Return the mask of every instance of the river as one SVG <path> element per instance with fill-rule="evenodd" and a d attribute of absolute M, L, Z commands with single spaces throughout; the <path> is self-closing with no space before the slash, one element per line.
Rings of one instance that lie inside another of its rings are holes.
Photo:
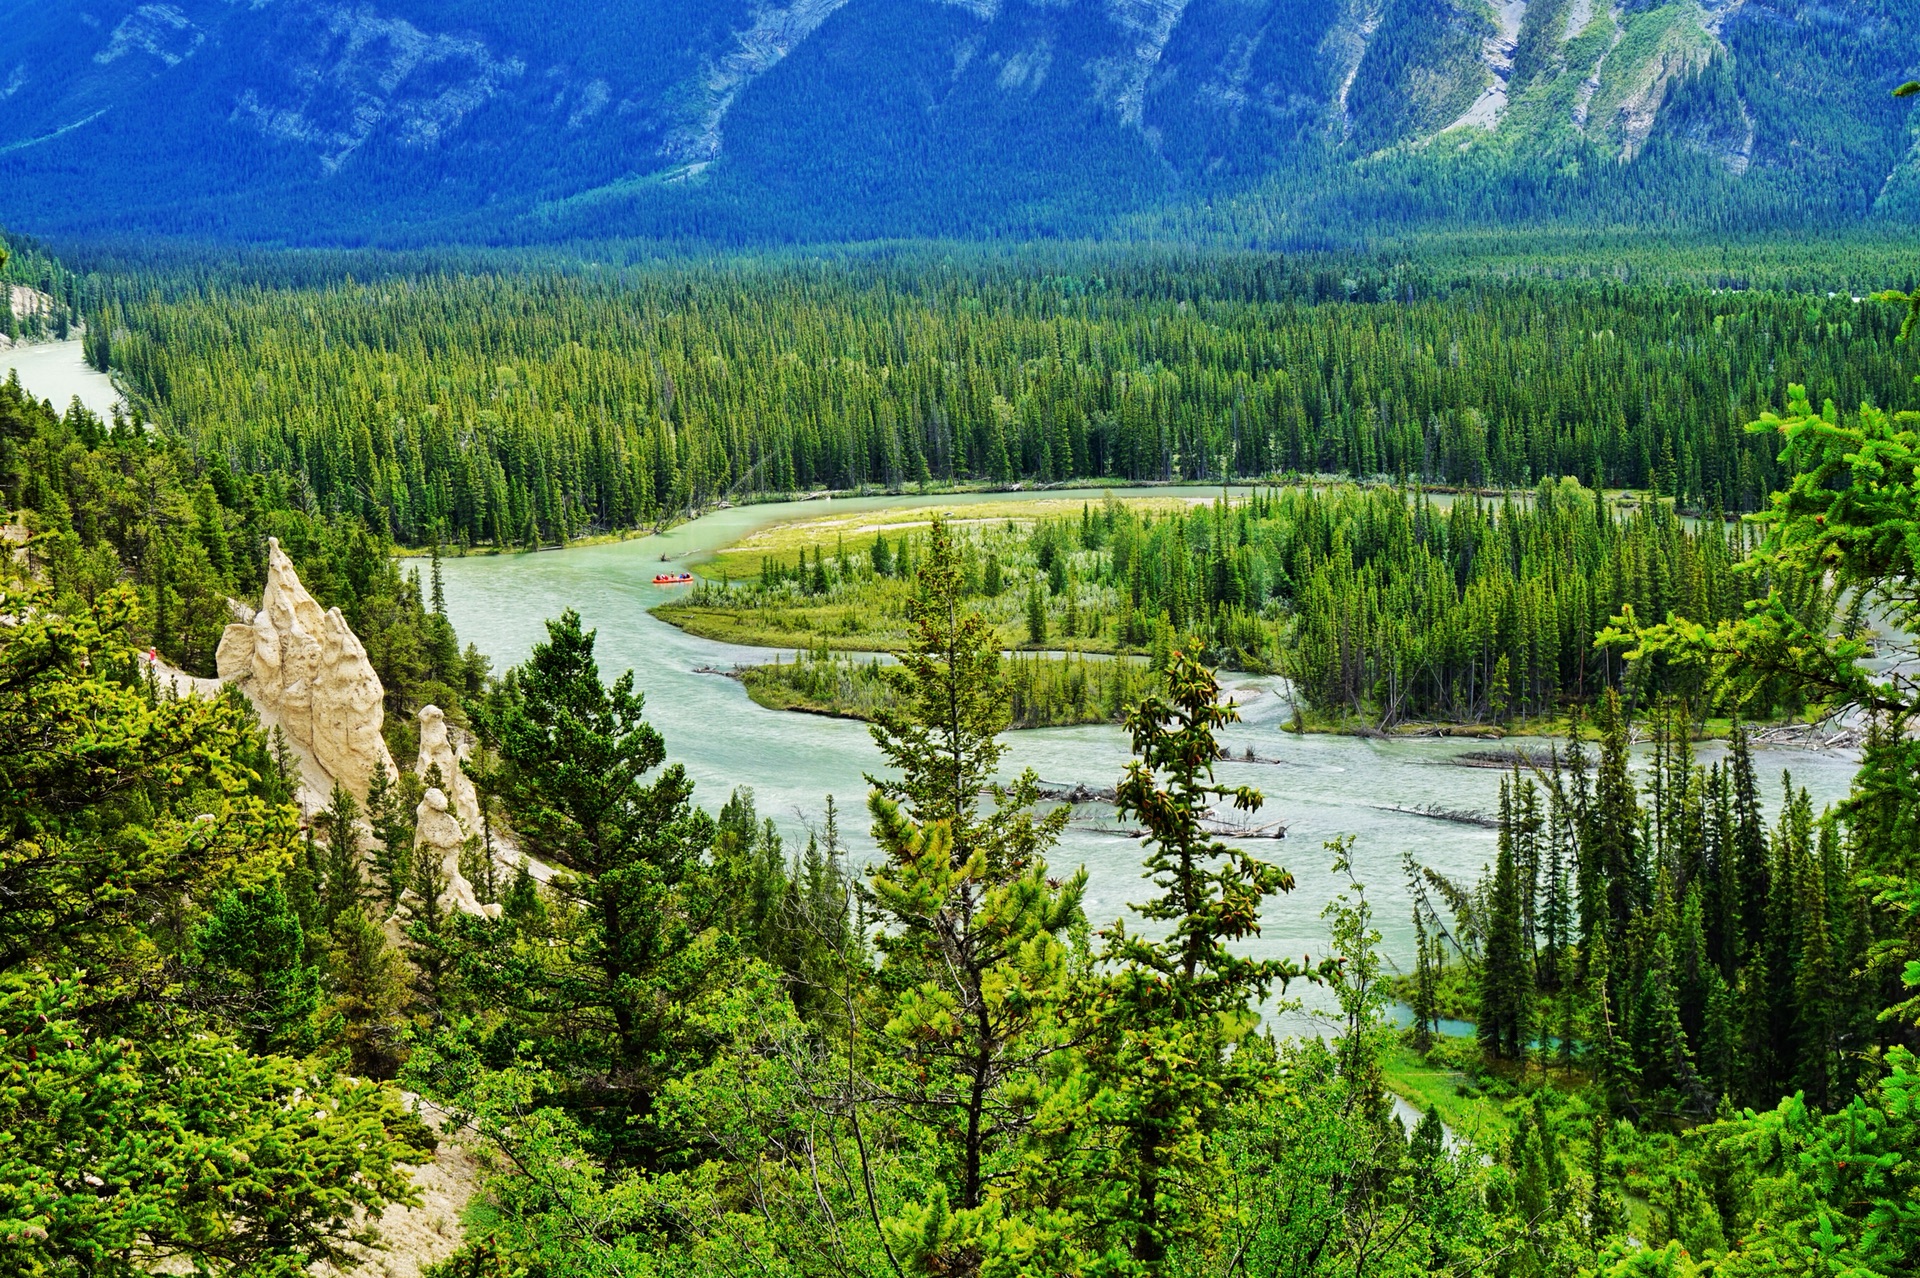
<path fill-rule="evenodd" d="M 700 671 L 770 658 L 770 651 L 701 640 L 655 619 L 646 610 L 672 593 L 650 581 L 664 563 L 686 564 L 773 522 L 831 513 L 1009 500 L 998 493 L 931 497 L 893 496 L 743 506 L 715 512 L 656 536 L 533 554 L 475 555 L 442 563 L 448 611 L 463 641 L 475 642 L 500 670 L 525 658 L 548 618 L 571 606 L 598 632 L 597 655 L 607 678 L 632 668 L 672 758 L 686 764 L 702 804 L 715 811 L 735 786 L 752 787 L 761 813 L 774 819 L 795 852 L 821 821 L 827 794 L 837 796 L 844 835 L 858 864 L 871 855 L 864 810 L 866 775 L 880 759 L 864 724 L 757 707 L 736 680 Z M 1501 772 L 1453 763 L 1476 742 L 1432 739 L 1388 741 L 1286 733 L 1289 705 L 1283 680 L 1228 674 L 1224 679 L 1245 720 L 1221 735 L 1236 756 L 1249 746 L 1269 764 L 1222 763 L 1221 779 L 1258 786 L 1269 801 L 1260 819 L 1286 821 L 1290 837 L 1248 846 L 1294 871 L 1296 889 L 1270 903 L 1250 952 L 1262 955 L 1323 955 L 1327 936 L 1322 909 L 1346 885 L 1331 874 L 1325 839 L 1353 835 L 1355 873 L 1367 886 L 1388 960 L 1405 963 L 1412 952 L 1412 930 L 1400 859 L 1406 853 L 1441 872 L 1470 882 L 1495 853 L 1492 830 L 1388 810 L 1389 806 L 1495 810 Z M 1011 733 L 1010 768 L 1031 766 L 1047 781 L 1112 786 L 1129 754 L 1126 737 L 1116 726 L 1092 726 Z M 1134 840 L 1073 828 L 1051 860 L 1062 869 L 1084 864 L 1089 874 L 1086 912 L 1098 927 L 1147 893 Z M 0 367 L 14 367 L 31 393 L 62 406 L 75 394 L 104 417 L 120 398 L 110 379 L 85 365 L 78 340 L 0 351 Z M 1776 803 L 1783 768 L 1822 805 L 1844 795 L 1856 763 L 1849 755 L 1765 748 L 1759 758 L 1769 805 Z M 1218 487 L 1155 488 L 1115 495 L 1211 499 Z M 1106 490 L 1029 492 L 1030 497 L 1100 500 Z M 1702 745 L 1703 762 L 1720 756 L 1720 746 Z"/>
<path fill-rule="evenodd" d="M 85 360 L 81 340 L 76 339 L 19 346 L 0 352 L 0 377 L 7 370 L 17 372 L 23 386 L 39 399 L 51 402 L 56 410 L 64 413 L 72 398 L 78 396 L 86 407 L 105 421 L 110 421 L 115 406 L 125 408 L 125 400 L 108 376 L 91 367 Z"/>
<path fill-rule="evenodd" d="M 713 513 L 659 535 L 558 551 L 448 559 L 442 567 L 449 613 L 462 639 L 477 644 L 499 670 L 524 659 L 548 618 L 571 606 L 596 630 L 603 675 L 634 669 L 652 721 L 698 784 L 698 801 L 715 811 L 735 786 L 748 786 L 796 851 L 822 819 L 826 795 L 837 795 L 843 832 L 859 863 L 871 854 L 864 811 L 865 773 L 880 766 L 877 751 L 862 723 L 758 708 L 737 681 L 700 670 L 768 659 L 769 651 L 700 640 L 655 619 L 646 610 L 670 594 L 650 581 L 663 562 L 688 563 L 759 528 L 788 519 L 836 512 L 1009 500 L 1005 493 L 931 497 L 892 496 L 743 506 Z M 1324 840 L 1354 835 L 1354 872 L 1366 883 L 1388 959 L 1404 963 L 1412 951 L 1412 931 L 1400 860 L 1406 853 L 1444 873 L 1471 881 L 1494 854 L 1491 830 L 1387 810 L 1392 806 L 1494 810 L 1501 773 L 1452 763 L 1475 743 L 1433 739 L 1386 741 L 1286 733 L 1289 705 L 1282 680 L 1227 675 L 1245 721 L 1222 734 L 1234 755 L 1251 746 L 1268 764 L 1224 763 L 1221 779 L 1258 786 L 1268 798 L 1261 820 L 1285 820 L 1290 838 L 1249 845 L 1294 871 L 1296 889 L 1270 903 L 1250 952 L 1262 955 L 1322 955 L 1327 935 L 1322 909 L 1346 885 L 1332 876 Z M 1011 733 L 1010 767 L 1032 766 L 1047 781 L 1113 785 L 1129 753 L 1118 727 L 1094 726 Z M 1088 868 L 1087 913 L 1097 926 L 1124 914 L 1127 903 L 1145 896 L 1137 844 L 1131 839 L 1074 828 L 1052 858 L 1056 866 Z M 0 351 L 0 367 L 14 368 L 30 392 L 62 408 L 74 394 L 104 418 L 121 399 L 110 379 L 86 365 L 77 340 Z M 1848 756 L 1778 749 L 1761 753 L 1769 804 L 1776 801 L 1783 767 L 1822 804 L 1844 795 L 1855 764 Z M 1214 497 L 1218 487 L 1156 488 L 1116 495 Z M 1052 491 L 1027 496 L 1099 500 L 1106 490 Z M 1720 754 L 1712 745 L 1700 748 L 1703 760 Z"/>
<path fill-rule="evenodd" d="M 821 819 L 826 795 L 837 795 L 842 829 L 860 862 L 867 857 L 864 774 L 879 767 L 879 755 L 862 723 L 758 708 L 737 681 L 700 670 L 770 659 L 770 651 L 701 640 L 657 620 L 646 610 L 673 590 L 650 582 L 668 564 L 686 564 L 757 529 L 786 519 L 880 508 L 1008 500 L 1008 495 L 857 498 L 747 506 L 716 512 L 657 536 L 531 554 L 481 555 L 443 561 L 448 612 L 463 641 L 475 642 L 499 669 L 522 660 L 543 635 L 542 620 L 572 606 L 598 634 L 597 653 L 605 677 L 631 668 L 647 697 L 648 716 L 698 784 L 698 801 L 715 811 L 735 785 L 753 788 L 761 813 L 776 820 L 794 852 Z M 1269 904 L 1251 953 L 1322 956 L 1328 939 L 1322 908 L 1345 885 L 1332 875 L 1324 840 L 1353 834 L 1355 873 L 1366 883 L 1389 959 L 1405 963 L 1412 950 L 1411 909 L 1400 871 L 1402 854 L 1470 882 L 1494 856 L 1494 831 L 1388 810 L 1388 805 L 1495 811 L 1501 772 L 1452 762 L 1484 742 L 1432 739 L 1382 741 L 1333 736 L 1295 736 L 1283 730 L 1291 712 L 1282 680 L 1228 674 L 1224 678 L 1245 720 L 1221 734 L 1235 756 L 1249 746 L 1268 763 L 1223 763 L 1221 779 L 1258 786 L 1269 801 L 1260 819 L 1286 821 L 1290 837 L 1248 845 L 1294 871 L 1296 890 Z M 1032 766 L 1044 780 L 1112 786 L 1129 754 L 1126 738 L 1118 727 L 1091 726 L 1010 733 L 1009 767 Z M 1051 861 L 1060 868 L 1084 865 L 1090 873 L 1086 909 L 1098 927 L 1144 896 L 1138 845 L 1129 838 L 1069 830 Z M 1822 804 L 1844 795 L 1855 764 L 1843 755 L 1773 748 L 1760 755 L 1770 805 L 1776 800 L 1783 767 Z M 1156 488 L 1118 495 L 1212 497 L 1218 488 Z M 1102 490 L 1054 491 L 1032 496 L 1099 499 Z M 1704 762 L 1722 753 L 1712 744 L 1699 747 Z"/>

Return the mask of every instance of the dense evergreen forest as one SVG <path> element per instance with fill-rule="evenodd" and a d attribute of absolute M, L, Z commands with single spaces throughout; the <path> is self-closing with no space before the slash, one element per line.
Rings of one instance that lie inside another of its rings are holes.
<path fill-rule="evenodd" d="M 0 1272 L 51 1278 L 186 1272 L 267 1278 L 378 1270 L 368 1220 L 412 1195 L 408 1172 L 450 1138 L 488 1157 L 460 1249 L 433 1278 L 632 1278 L 636 1275 L 1575 1275 L 1693 1278 L 1799 1273 L 1891 1278 L 1920 1271 L 1920 904 L 1913 689 L 1875 663 L 1864 621 L 1913 639 L 1920 415 L 1810 400 L 1797 375 L 1849 405 L 1904 396 L 1899 317 L 1840 299 L 1489 282 L 1410 301 L 971 293 L 851 314 L 888 294 L 799 271 L 777 289 L 438 276 L 311 289 L 97 293 L 88 344 L 141 388 L 158 430 L 0 392 L 0 493 L 10 510 L 0 594 Z M 1439 421 L 1521 402 L 1562 406 L 1483 458 L 1528 490 L 1492 500 L 1336 484 L 1179 506 L 1089 502 L 1076 514 L 818 543 L 704 589 L 891 626 L 900 663 L 873 698 L 872 865 L 852 865 L 835 805 L 804 847 L 788 848 L 745 790 L 704 812 L 630 675 L 607 678 L 577 614 L 554 618 L 526 663 L 497 675 L 453 634 L 435 589 L 396 566 L 395 540 L 491 540 L 454 502 L 457 469 L 551 462 L 509 544 L 614 526 L 585 495 L 625 489 L 637 520 L 729 490 L 755 462 L 835 484 L 892 404 L 956 405 L 946 426 L 886 435 L 1036 469 L 1080 454 L 1018 430 L 1051 376 L 1087 417 L 1087 459 L 1124 457 L 1127 398 L 1148 379 L 1136 444 L 1225 478 L 1234 460 L 1175 446 L 1257 418 L 1207 416 L 1244 385 L 1365 386 L 1349 405 L 1423 394 Z M 1510 776 L 1486 881 L 1467 885 L 1408 862 L 1419 950 L 1387 956 L 1348 839 L 1321 849 L 1345 887 L 1325 905 L 1326 945 L 1298 962 L 1246 954 L 1292 873 L 1208 831 L 1264 797 L 1215 780 L 1221 731 L 1234 721 L 1209 661 L 1276 660 L 1331 714 L 1506 716 L 1582 701 L 1592 728 Z M 171 697 L 142 654 L 205 670 L 228 600 L 258 591 L 269 535 L 365 640 L 397 724 L 432 699 L 471 737 L 481 802 L 530 862 L 470 866 L 483 914 L 446 910 L 401 801 L 383 787 L 302 818 L 287 757 L 238 696 Z M 1153 657 L 1119 689 L 1132 756 L 1115 783 L 1119 819 L 1141 830 L 1142 898 L 1119 921 L 1089 912 L 1085 873 L 1053 863 L 1067 814 L 1001 765 L 1021 697 L 1059 714 L 1054 668 L 1006 662 L 1004 628 L 1025 644 L 1142 645 Z M 1763 813 L 1750 740 L 1703 768 L 1689 739 L 1698 715 L 1818 705 L 1867 729 L 1853 797 L 1822 814 L 1797 789 Z M 628 412 L 623 388 L 648 390 L 629 462 L 594 469 L 595 412 Z M 1331 1011 L 1327 1038 L 1272 1036 L 1261 1017 L 1311 985 Z M 1459 1085 L 1397 1118 L 1387 1078 L 1405 1062 Z M 1655 489 L 1623 512 L 1577 479 L 1597 473 Z M 1765 508 L 1748 528 L 1675 514 L 1675 503 Z M 734 377 L 727 352 L 774 352 L 779 324 L 804 348 Z M 415 495 L 399 441 L 443 439 Z M 1447 1014 L 1472 1016 L 1475 1039 L 1436 1034 Z M 449 1116 L 437 1137 L 405 1094 Z M 861 332 L 867 367 L 833 345 Z M 1254 377 L 1261 349 L 1296 354 Z"/>
<path fill-rule="evenodd" d="M 1817 1109 L 1832 1109 L 1858 1094 L 1873 1062 L 1912 1037 L 1910 1027 L 1877 1014 L 1903 997 L 1898 973 L 1888 966 L 1877 888 L 1905 870 L 1873 836 L 1874 814 L 1818 814 L 1787 775 L 1782 806 L 1772 821 L 1759 805 L 1755 757 L 1745 731 L 1735 731 L 1727 759 L 1704 768 L 1694 760 L 1685 713 L 1651 715 L 1654 749 L 1644 780 L 1631 776 L 1627 720 L 1614 697 L 1601 705 L 1597 751 L 1574 739 L 1503 786 L 1498 856 L 1485 882 L 1469 887 L 1411 865 L 1421 952 L 1405 985 L 1424 1040 L 1442 1012 L 1473 1018 L 1483 1047 L 1496 1058 L 1572 1066 L 1579 1043 L 1590 1045 L 1586 1068 L 1616 1106 L 1639 1115 L 1708 1117 L 1725 1097 L 1738 1106 L 1764 1106 L 1795 1092 Z"/>
<path fill-rule="evenodd" d="M 1317 721 L 1388 729 L 1415 721 L 1498 722 L 1549 717 L 1613 688 L 1638 699 L 1698 688 L 1699 678 L 1685 669 L 1647 666 L 1632 672 L 1617 648 L 1592 642 L 1609 620 L 1627 613 L 1656 619 L 1674 612 L 1706 625 L 1737 618 L 1773 590 L 1809 631 L 1822 632 L 1833 619 L 1833 597 L 1817 580 L 1737 570 L 1750 543 L 1743 527 L 1710 520 L 1691 526 L 1661 500 L 1634 501 L 1627 512 L 1569 478 L 1496 502 L 1382 488 L 1278 489 L 1192 506 L 1164 501 L 1083 503 L 1078 516 L 975 520 L 954 534 L 966 598 L 1003 646 L 1150 654 L 1157 670 L 1179 636 L 1196 636 L 1209 660 L 1235 668 L 1283 671 Z M 659 607 L 657 615 L 709 638 L 773 646 L 898 650 L 910 645 L 915 562 L 924 555 L 926 534 L 882 528 L 847 539 L 844 520 L 822 519 L 790 531 L 798 547 L 756 555 L 751 544 L 723 554 L 702 570 L 711 579 L 688 597 Z M 1805 708 L 1791 696 L 1768 696 L 1746 706 L 1758 715 Z M 779 677 L 795 688 L 810 667 L 803 663 Z"/>
<path fill-rule="evenodd" d="M 1740 429 L 1796 381 L 1842 403 L 1894 403 L 1915 371 L 1886 308 L 1850 299 L 1582 281 L 1438 279 L 1421 272 L 1343 274 L 1311 263 L 1253 259 L 1119 275 L 951 271 L 918 283 L 881 269 L 793 265 L 654 269 L 614 278 L 555 273 L 425 276 L 286 288 L 215 282 L 114 290 L 88 318 L 90 357 L 122 374 L 156 420 L 240 472 L 301 485 L 321 511 L 355 514 L 402 543 L 527 546 L 646 524 L 714 502 L 812 489 L 1084 479 L 1224 481 L 1300 473 L 1516 487 L 1571 474 L 1594 486 L 1655 488 L 1698 510 L 1756 510 L 1782 478 L 1768 446 Z"/>
<path fill-rule="evenodd" d="M 419 581 L 400 572 L 390 539 L 355 515 L 314 515 L 289 503 L 285 484 L 260 475 L 236 475 L 219 459 L 198 458 L 185 440 L 119 420 L 103 422 L 76 400 L 62 413 L 28 395 L 12 377 L 0 386 L 0 496 L 27 538 L 24 552 L 55 609 L 77 613 L 121 589 L 132 588 L 140 604 L 126 619 L 128 640 L 154 649 L 189 674 L 211 676 L 220 632 L 232 619 L 228 598 L 257 596 L 265 577 L 267 538 L 278 537 L 323 606 L 338 606 L 365 646 L 386 691 L 389 730 L 401 739 L 410 731 L 412 711 L 429 702 L 458 708 L 462 691 L 477 688 L 488 667 L 476 649 L 461 651 L 446 618 L 427 609 Z M 406 740 L 395 740 L 400 754 L 410 753 Z"/>

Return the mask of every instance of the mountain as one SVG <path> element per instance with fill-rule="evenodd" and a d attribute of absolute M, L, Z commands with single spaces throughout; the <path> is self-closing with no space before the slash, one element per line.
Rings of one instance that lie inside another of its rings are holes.
<path fill-rule="evenodd" d="M 1179 235 L 1258 241 L 1378 227 L 1537 221 L 1726 225 L 1910 219 L 1920 210 L 1920 155 L 1907 113 L 1886 91 L 1920 69 L 1920 0 L 1513 0 L 1149 0 L 663 0 L 612 6 L 573 0 L 172 0 L 10 0 L 0 21 L 0 221 L 33 232 L 91 235 L 128 231 L 291 242 L 509 241 L 626 234 L 745 241 L 889 236 Z"/>

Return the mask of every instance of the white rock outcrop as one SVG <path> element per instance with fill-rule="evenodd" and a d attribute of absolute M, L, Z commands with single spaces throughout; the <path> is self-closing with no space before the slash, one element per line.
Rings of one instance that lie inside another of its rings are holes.
<path fill-rule="evenodd" d="M 472 886 L 461 871 L 460 858 L 466 837 L 459 820 L 451 809 L 446 795 L 439 788 L 429 788 L 416 810 L 415 856 L 432 860 L 439 864 L 447 884 L 441 898 L 443 906 L 476 914 L 487 913 L 478 900 Z"/>
<path fill-rule="evenodd" d="M 460 755 L 453 742 L 444 712 L 439 707 L 429 704 L 418 711 L 419 750 L 415 773 L 432 785 L 428 775 L 433 767 L 439 768 L 439 784 L 466 833 L 479 834 L 482 828 L 481 814 L 477 793 L 471 780 L 465 775 Z"/>
<path fill-rule="evenodd" d="M 216 654 L 220 679 L 239 683 L 267 721 L 278 723 L 292 740 L 307 751 L 326 774 L 363 800 L 376 768 L 395 776 L 393 761 L 383 739 L 383 689 L 363 647 L 337 608 L 323 612 L 300 582 L 292 564 L 275 539 L 270 539 L 268 575 L 261 606 L 248 622 L 227 625 Z"/>

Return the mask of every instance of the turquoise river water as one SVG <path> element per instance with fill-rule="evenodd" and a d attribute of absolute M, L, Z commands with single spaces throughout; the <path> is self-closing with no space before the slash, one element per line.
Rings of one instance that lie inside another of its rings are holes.
<path fill-rule="evenodd" d="M 871 857 L 864 810 L 865 776 L 880 760 L 864 724 L 759 708 L 736 681 L 707 671 L 771 659 L 771 651 L 703 641 L 657 620 L 646 611 L 671 593 L 650 581 L 667 564 L 686 564 L 763 526 L 793 518 L 903 507 L 1009 500 L 1009 493 L 923 498 L 894 496 L 746 506 L 719 511 L 655 536 L 549 552 L 449 559 L 442 565 L 448 610 L 462 640 L 476 643 L 500 671 L 522 660 L 544 633 L 542 621 L 572 606 L 598 634 L 597 652 L 604 676 L 632 668 L 670 753 L 698 781 L 697 800 L 715 811 L 735 786 L 752 787 L 761 813 L 777 821 L 794 852 L 821 820 L 826 795 L 835 795 L 856 864 Z M 1290 837 L 1250 845 L 1296 874 L 1295 891 L 1270 902 L 1250 952 L 1265 955 L 1321 955 L 1326 946 L 1325 903 L 1345 885 L 1333 876 L 1323 842 L 1341 834 L 1355 836 L 1355 872 L 1367 886 L 1389 961 L 1405 962 L 1412 952 L 1412 930 L 1401 868 L 1402 854 L 1470 882 L 1494 854 L 1491 830 L 1390 810 L 1434 805 L 1451 810 L 1494 811 L 1501 772 L 1452 762 L 1484 742 L 1431 739 L 1387 741 L 1285 733 L 1290 711 L 1284 680 L 1226 675 L 1245 721 L 1222 734 L 1235 756 L 1248 747 L 1272 763 L 1222 763 L 1221 779 L 1257 786 L 1268 799 L 1260 820 L 1283 820 Z M 1112 786 L 1129 752 L 1118 727 L 1096 726 L 1011 733 L 1008 767 L 1032 767 L 1047 781 Z M 1086 912 L 1098 927 L 1147 894 L 1135 840 L 1071 828 L 1051 860 L 1062 869 L 1084 864 L 1089 874 Z M 85 365 L 78 340 L 0 352 L 0 374 L 15 368 L 26 388 L 62 408 L 76 394 L 105 417 L 120 398 L 110 379 Z M 1855 764 L 1846 754 L 1770 749 L 1760 759 L 1769 804 L 1776 802 L 1783 768 L 1821 804 L 1843 796 Z M 1220 489 L 1158 487 L 1134 495 L 1211 499 Z M 1100 490 L 1030 494 L 1099 500 Z M 1090 824 L 1112 824 L 1111 812 L 1085 811 Z M 1325 1004 L 1313 991 L 1297 991 L 1310 1009 Z M 1309 1030 L 1313 1023 L 1288 1016 L 1282 1021 Z M 1702 760 L 1718 756 L 1718 746 L 1704 745 Z"/>
<path fill-rule="evenodd" d="M 771 659 L 771 651 L 700 640 L 656 619 L 647 611 L 674 589 L 651 585 L 654 573 L 693 561 L 759 527 L 799 516 L 837 515 L 893 507 L 1008 500 L 994 493 L 977 497 L 882 497 L 748 506 L 719 511 L 654 537 L 533 554 L 475 556 L 445 560 L 443 576 L 449 613 L 463 641 L 475 642 L 500 669 L 524 659 L 547 619 L 572 606 L 598 634 L 597 651 L 604 676 L 632 669 L 647 697 L 648 716 L 698 783 L 698 801 L 715 811 L 734 786 L 752 787 L 761 813 L 779 823 L 792 851 L 821 820 L 826 795 L 835 795 L 856 864 L 867 858 L 864 775 L 880 767 L 867 727 L 858 723 L 757 707 L 737 681 L 707 671 Z M 1368 887 L 1389 959 L 1404 962 L 1412 951 L 1412 930 L 1401 868 L 1403 854 L 1470 882 L 1493 856 L 1492 830 L 1389 810 L 1433 805 L 1452 810 L 1495 811 L 1501 772 L 1452 762 L 1485 743 L 1454 739 L 1375 740 L 1333 736 L 1295 736 L 1283 730 L 1291 712 L 1284 680 L 1227 674 L 1224 678 L 1245 720 L 1221 734 L 1232 755 L 1250 748 L 1273 763 L 1222 763 L 1221 779 L 1257 786 L 1268 799 L 1260 820 L 1283 820 L 1289 837 L 1249 845 L 1295 873 L 1295 890 L 1269 904 L 1253 953 L 1296 956 L 1325 953 L 1324 905 L 1340 889 L 1322 843 L 1338 835 L 1355 835 L 1355 872 Z M 1095 726 L 1010 733 L 1009 768 L 1031 767 L 1046 781 L 1113 785 L 1129 753 L 1118 727 Z M 1086 909 L 1096 926 L 1119 916 L 1146 892 L 1135 840 L 1071 828 L 1051 860 L 1060 868 L 1084 865 L 1090 873 Z M 1821 803 L 1843 796 L 1855 763 L 1847 755 L 1775 749 L 1760 757 L 1772 803 L 1784 768 Z M 1150 495 L 1212 497 L 1218 489 L 1156 489 Z M 1703 761 L 1718 756 L 1719 746 L 1700 746 Z"/>

